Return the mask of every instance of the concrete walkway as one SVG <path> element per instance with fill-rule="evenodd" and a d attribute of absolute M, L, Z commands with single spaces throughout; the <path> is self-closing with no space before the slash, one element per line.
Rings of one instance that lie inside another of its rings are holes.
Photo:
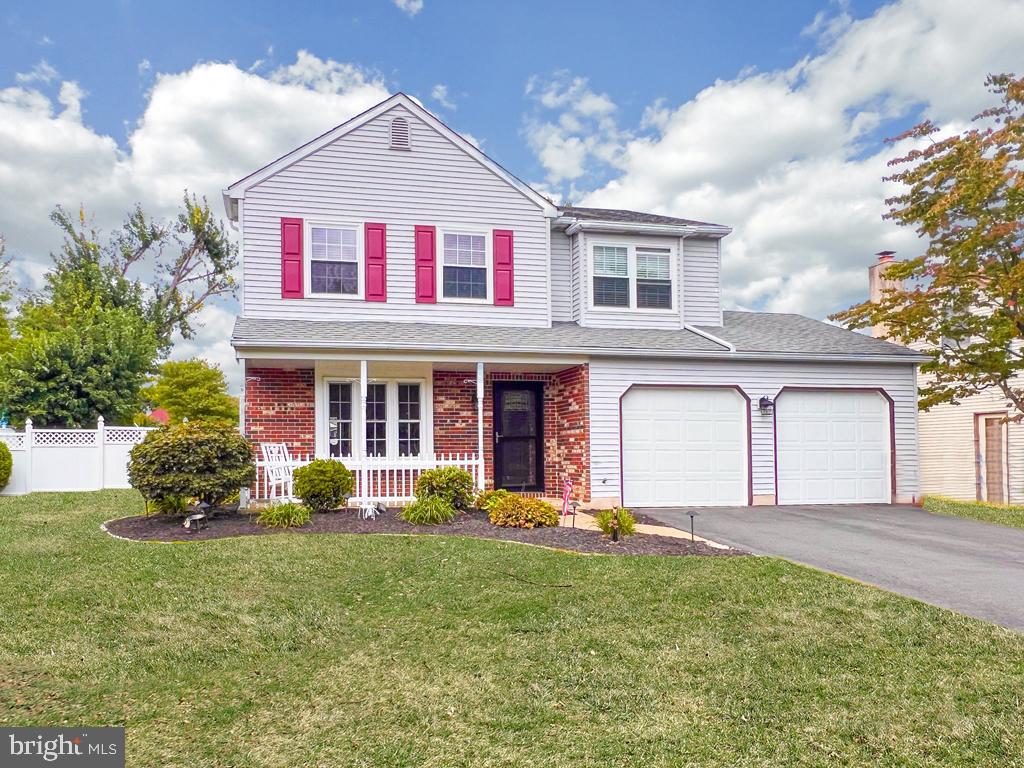
<path fill-rule="evenodd" d="M 756 553 L 776 555 L 888 589 L 930 603 L 1024 632 L 1024 530 L 976 521 L 930 514 L 917 507 L 898 505 L 809 505 L 805 506 L 719 508 L 699 509 L 694 529 L 725 544 Z M 649 509 L 642 512 L 689 533 L 689 518 L 684 509 Z"/>
<path fill-rule="evenodd" d="M 690 533 L 671 526 L 647 524 L 636 524 L 636 533 L 665 536 L 671 538 L 678 538 L 700 542 L 717 549 L 730 549 L 729 546 L 695 535 L 691 538 Z M 577 512 L 575 516 L 576 520 L 574 526 L 572 515 L 560 517 L 560 527 L 574 527 L 586 530 L 600 530 L 591 514 L 583 512 Z"/>

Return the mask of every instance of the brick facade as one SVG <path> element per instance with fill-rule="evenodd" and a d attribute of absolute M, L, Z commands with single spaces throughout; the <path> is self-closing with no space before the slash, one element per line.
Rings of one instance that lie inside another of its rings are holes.
<path fill-rule="evenodd" d="M 292 454 L 313 454 L 315 450 L 315 414 L 314 373 L 312 369 L 250 368 L 246 370 L 245 411 L 245 434 L 256 443 L 269 442 L 285 443 Z"/>
<path fill-rule="evenodd" d="M 493 384 L 497 381 L 538 381 L 543 383 L 544 457 L 544 495 L 561 497 L 563 479 L 567 476 L 574 482 L 574 496 L 581 501 L 590 501 L 589 435 L 589 383 L 588 366 L 584 364 L 553 373 L 486 372 L 483 408 L 485 476 L 490 487 L 494 479 Z M 436 452 L 475 452 L 477 446 L 476 409 L 473 403 L 475 392 L 475 371 L 434 371 L 433 378 L 434 447 Z"/>
<path fill-rule="evenodd" d="M 561 497 L 563 480 L 567 475 L 574 482 L 574 497 L 581 501 L 590 501 L 589 436 L 589 374 L 587 364 L 551 373 L 489 372 L 485 376 L 484 417 L 484 454 L 487 485 L 493 486 L 493 384 L 497 381 L 538 381 L 543 383 L 544 451 L 544 495 Z M 313 454 L 315 450 L 315 412 L 314 373 L 312 369 L 251 368 L 246 371 L 245 434 L 255 442 L 284 442 L 293 454 Z M 475 395 L 475 370 L 463 371 L 433 371 L 433 439 L 435 453 L 475 453 L 477 448 L 477 412 L 473 402 Z"/>

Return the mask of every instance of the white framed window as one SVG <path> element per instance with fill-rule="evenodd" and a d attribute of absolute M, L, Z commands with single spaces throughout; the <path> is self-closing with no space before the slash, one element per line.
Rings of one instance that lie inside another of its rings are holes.
<path fill-rule="evenodd" d="M 659 245 L 635 244 L 616 242 L 598 242 L 591 245 L 590 307 L 597 310 L 622 309 L 649 312 L 665 312 L 674 311 L 674 295 L 675 253 L 672 248 Z"/>
<path fill-rule="evenodd" d="M 468 302 L 487 302 L 490 294 L 491 272 L 492 266 L 490 233 L 468 230 L 441 230 L 439 239 L 441 252 L 438 261 L 440 292 L 440 298 L 445 301 Z"/>
<path fill-rule="evenodd" d="M 307 295 L 349 298 L 358 298 L 362 296 L 363 277 L 361 225 L 350 224 L 310 222 L 307 228 L 306 267 L 306 281 Z"/>
<path fill-rule="evenodd" d="M 423 455 L 431 450 L 429 419 L 430 410 L 430 388 L 427 381 L 416 379 L 372 379 L 367 382 L 367 394 L 365 411 L 359 408 L 359 379 L 325 377 L 322 382 L 318 422 L 324 442 L 318 442 L 318 450 L 332 458 L 347 459 L 364 456 L 377 458 L 414 457 Z"/>

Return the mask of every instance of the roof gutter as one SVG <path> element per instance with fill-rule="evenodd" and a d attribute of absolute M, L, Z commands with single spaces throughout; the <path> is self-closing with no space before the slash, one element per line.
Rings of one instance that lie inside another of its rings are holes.
<path fill-rule="evenodd" d="M 627 222 L 596 220 L 582 220 L 563 216 L 556 219 L 556 223 L 570 222 L 564 231 L 570 236 L 580 231 L 614 233 L 644 234 L 681 237 L 696 235 L 702 235 L 716 237 L 724 237 L 732 232 L 732 228 L 723 226 L 707 225 L 659 224 L 636 222 Z"/>

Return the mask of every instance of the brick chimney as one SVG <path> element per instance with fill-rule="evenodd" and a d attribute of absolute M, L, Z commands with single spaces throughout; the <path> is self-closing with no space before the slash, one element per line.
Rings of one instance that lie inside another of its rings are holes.
<path fill-rule="evenodd" d="M 894 259 L 895 251 L 882 251 L 876 254 L 878 260 L 868 268 L 869 282 L 869 301 L 877 302 L 881 299 L 883 288 L 902 288 L 901 283 L 896 280 L 886 279 L 885 274 Z M 872 327 L 872 336 L 884 339 L 887 335 L 887 330 L 884 324 L 879 324 Z"/>

